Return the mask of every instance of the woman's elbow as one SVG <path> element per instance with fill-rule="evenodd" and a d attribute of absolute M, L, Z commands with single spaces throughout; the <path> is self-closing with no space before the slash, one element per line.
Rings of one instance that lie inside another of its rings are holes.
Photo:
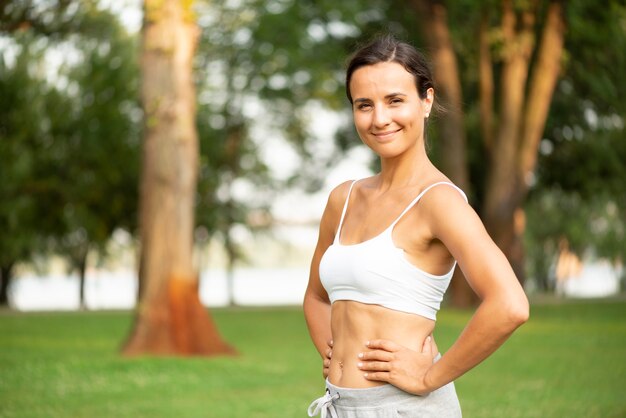
<path fill-rule="evenodd" d="M 522 291 L 522 294 L 518 296 L 509 304 L 508 309 L 508 316 L 510 321 L 514 326 L 516 328 L 522 325 L 529 320 L 530 310 L 528 299 Z"/>

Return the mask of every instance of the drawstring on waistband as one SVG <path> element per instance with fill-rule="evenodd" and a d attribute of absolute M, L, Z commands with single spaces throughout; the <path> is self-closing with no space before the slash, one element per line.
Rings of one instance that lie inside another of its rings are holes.
<path fill-rule="evenodd" d="M 312 402 L 308 409 L 308 413 L 309 417 L 313 417 L 321 413 L 321 418 L 338 418 L 338 416 L 333 403 L 334 400 L 339 399 L 339 393 L 331 396 L 328 389 L 326 389 L 326 394 Z"/>

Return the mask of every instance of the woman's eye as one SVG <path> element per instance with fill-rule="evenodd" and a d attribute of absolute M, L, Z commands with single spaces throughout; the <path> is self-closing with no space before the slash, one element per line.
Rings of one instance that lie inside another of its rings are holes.
<path fill-rule="evenodd" d="M 371 106 L 370 104 L 362 103 L 364 104 L 360 104 L 356 107 L 360 110 L 366 110 L 370 108 Z"/>
<path fill-rule="evenodd" d="M 395 99 L 391 99 L 390 103 L 393 104 L 398 104 L 403 102 L 403 100 L 399 98 L 393 98 Z"/>

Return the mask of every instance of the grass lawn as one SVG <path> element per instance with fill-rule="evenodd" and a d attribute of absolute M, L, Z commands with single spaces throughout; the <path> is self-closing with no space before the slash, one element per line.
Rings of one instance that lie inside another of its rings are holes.
<path fill-rule="evenodd" d="M 213 309 L 212 313 L 226 339 L 240 349 L 239 357 L 207 359 L 157 358 L 125 359 L 116 353 L 130 326 L 131 312 L 48 313 L 0 313 L 0 417 L 259 417 L 276 418 L 305 417 L 308 403 L 323 393 L 320 360 L 309 341 L 301 310 L 295 309 Z M 496 354 L 456 382 L 465 418 L 572 417 L 598 418 L 626 417 L 626 302 L 622 301 L 584 301 L 532 305 L 531 319 Z M 453 342 L 470 316 L 470 312 L 445 309 L 440 312 L 436 337 L 442 351 Z"/>

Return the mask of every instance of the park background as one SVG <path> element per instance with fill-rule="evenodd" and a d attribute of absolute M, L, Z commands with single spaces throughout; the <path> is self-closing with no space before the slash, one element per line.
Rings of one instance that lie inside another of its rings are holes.
<path fill-rule="evenodd" d="M 429 130 L 432 157 L 464 191 L 517 271 L 531 299 L 531 319 L 498 353 L 456 383 L 466 417 L 626 417 L 626 301 L 623 296 L 626 210 L 626 139 L 624 135 L 626 67 L 626 5 L 619 1 L 341 1 L 115 1 L 33 0 L 0 2 L 0 278 L 0 417 L 131 416 L 300 417 L 322 388 L 320 361 L 308 339 L 300 305 L 319 219 L 329 190 L 343 181 L 371 174 L 377 166 L 354 132 L 342 82 L 347 54 L 361 41 L 381 31 L 392 31 L 431 56 L 443 106 Z M 182 161 L 177 175 L 197 166 L 186 237 L 166 229 L 157 242 L 193 242 L 186 252 L 140 248 L 147 207 L 162 208 L 185 200 L 170 190 L 150 188 L 147 158 L 166 162 L 179 152 L 167 143 L 191 143 L 197 138 L 197 153 Z M 439 318 L 437 339 L 444 350 L 459 335 L 477 300 L 457 276 Z M 180 69 L 148 46 L 162 50 L 190 47 L 191 56 Z M 184 115 L 161 113 L 154 92 L 169 100 L 187 99 Z M 138 269 L 148 251 L 162 251 L 155 276 Z M 187 277 L 171 279 L 172 260 L 186 260 Z M 146 144 L 159 140 L 165 153 L 144 155 Z M 176 86 L 183 86 L 186 73 L 194 89 L 168 96 Z M 167 126 L 196 131 L 185 137 L 167 131 Z M 211 306 L 211 311 L 191 309 L 181 316 L 180 306 Z M 194 343 L 191 335 L 198 331 L 211 337 Z M 164 344 L 158 329 L 175 338 Z"/>

